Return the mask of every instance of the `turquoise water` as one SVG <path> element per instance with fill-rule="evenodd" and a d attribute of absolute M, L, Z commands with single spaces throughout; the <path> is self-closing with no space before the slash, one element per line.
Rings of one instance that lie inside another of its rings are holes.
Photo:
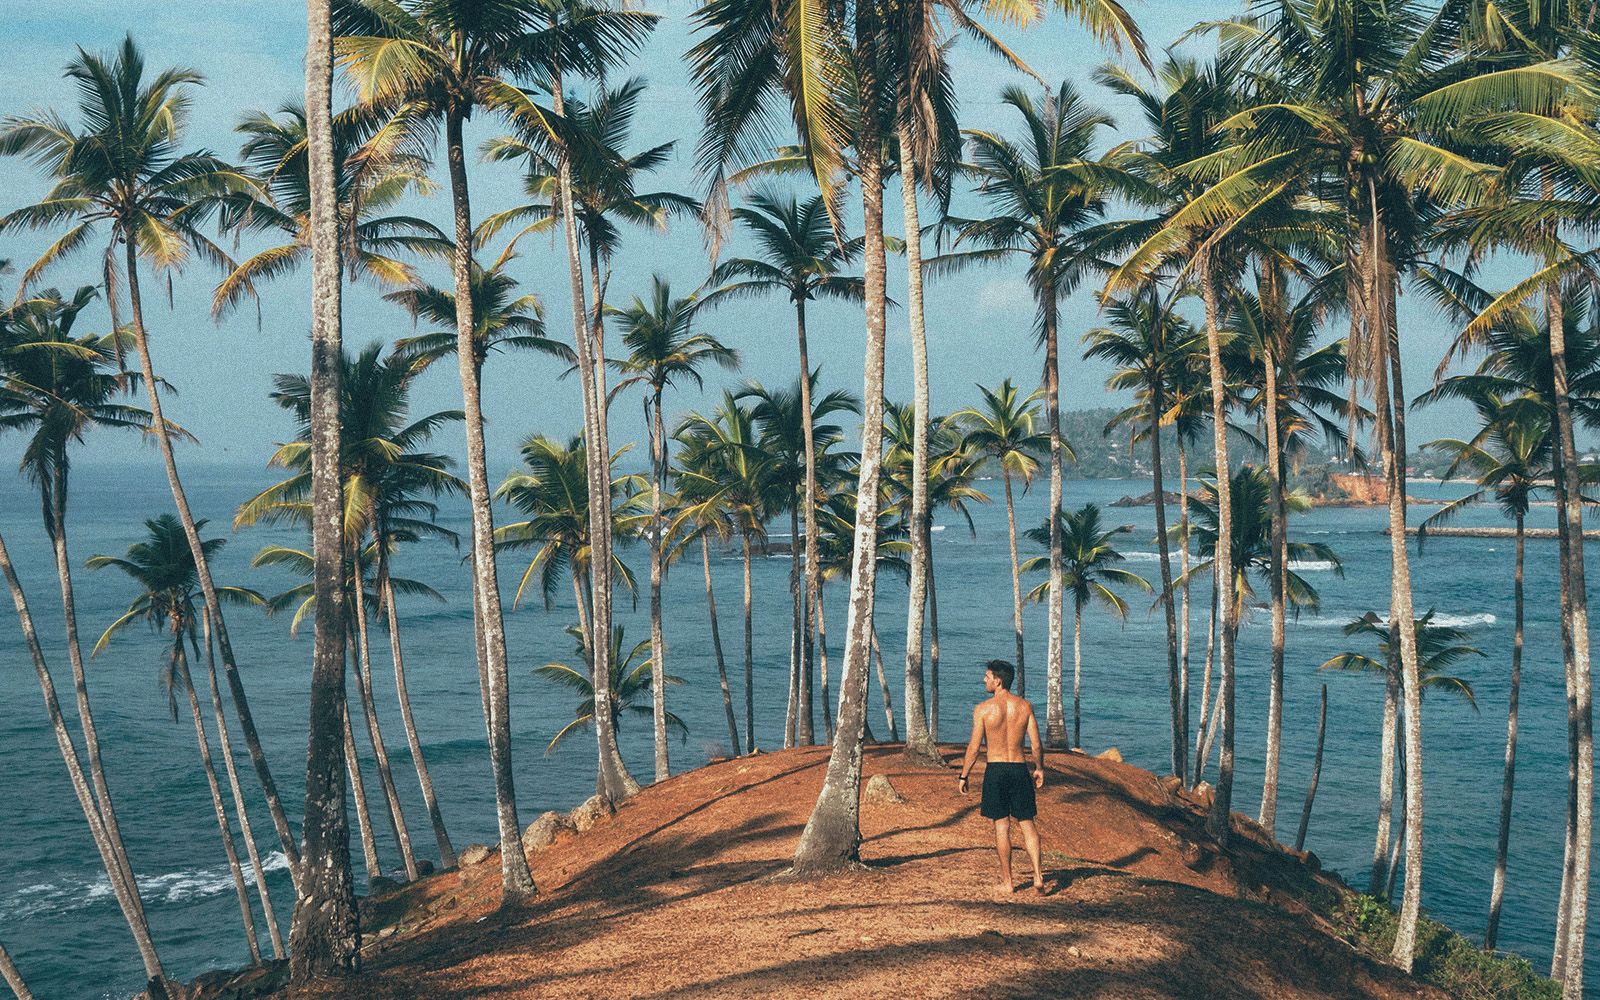
<path fill-rule="evenodd" d="M 141 985 L 140 965 L 72 796 L 17 629 L 0 624 L 0 787 L 9 806 L 0 817 L 0 936 L 41 998 L 123 997 Z M 177 977 L 247 962 L 246 944 L 188 719 L 171 722 L 158 682 L 159 636 L 131 629 L 90 665 L 91 693 L 123 830 L 164 962 Z M 1511 543 L 1495 539 L 1437 539 L 1414 564 L 1417 607 L 1437 607 L 1440 620 L 1470 626 L 1485 655 L 1458 668 L 1476 689 L 1481 711 L 1435 696 L 1425 705 L 1426 908 L 1469 936 L 1481 934 L 1485 918 L 1499 800 L 1511 627 Z M 1387 609 L 1388 551 L 1380 509 L 1323 509 L 1298 517 L 1293 534 L 1333 545 L 1347 568 L 1342 579 L 1324 567 L 1301 567 L 1322 592 L 1324 612 L 1290 622 L 1280 829 L 1293 835 L 1311 763 L 1320 683 L 1329 688 L 1328 746 L 1307 847 L 1362 884 L 1372 846 L 1382 685 L 1373 677 L 1318 673 L 1317 664 L 1348 646 L 1338 627 L 1368 609 Z M 400 554 L 395 573 L 425 580 L 446 595 L 447 604 L 401 601 L 411 695 L 445 818 L 457 847 L 494 839 L 495 821 L 472 649 L 466 572 L 457 551 L 429 543 Z M 1502 944 L 1547 966 L 1557 889 L 1565 795 L 1565 737 L 1553 541 L 1528 543 L 1528 619 L 1516 808 Z M 942 633 L 942 738 L 955 741 L 981 687 L 976 663 L 1013 653 L 1004 510 L 999 502 L 973 510 L 977 536 L 944 514 L 935 539 Z M 508 614 L 515 766 L 524 823 L 546 808 L 569 808 L 592 790 L 592 740 L 579 738 L 547 757 L 544 746 L 570 714 L 572 698 L 531 676 L 538 663 L 570 657 L 571 597 L 564 583 L 553 610 L 532 600 Z M 1084 745 L 1092 751 L 1115 744 L 1130 761 L 1160 771 L 1167 761 L 1164 625 L 1140 600 L 1125 627 L 1095 609 L 1084 623 Z M 310 639 L 289 639 L 286 622 L 235 609 L 228 619 L 258 725 L 286 805 L 297 813 L 302 793 Z M 674 571 L 665 592 L 669 670 L 688 679 L 668 697 L 692 730 L 687 742 L 672 744 L 674 769 L 697 766 L 727 741 L 697 561 Z M 72 560 L 123 551 L 143 533 L 142 519 L 170 510 L 171 499 L 153 461 L 134 468 L 77 468 L 71 516 Z M 63 699 L 71 700 L 54 575 L 32 494 L 16 481 L 0 494 L 0 524 L 28 591 Z M 761 559 L 755 572 L 757 738 L 764 748 L 781 744 L 789 620 L 786 558 Z M 1260 610 L 1244 628 L 1239 651 L 1239 811 L 1257 812 L 1265 725 L 1268 614 Z M 434 849 L 401 730 L 386 649 L 375 634 L 376 695 L 417 852 L 429 857 Z M 238 502 L 269 480 L 265 470 L 194 466 L 186 475 L 196 513 L 225 526 Z M 281 575 L 247 568 L 261 545 L 302 543 L 289 529 L 254 529 L 232 538 L 215 567 L 219 580 L 273 592 L 287 583 Z M 86 649 L 134 596 L 125 577 L 78 570 L 79 616 Z M 1106 521 L 1135 527 L 1120 539 L 1131 569 L 1155 578 L 1152 508 L 1107 510 Z M 740 644 L 738 559 L 714 562 L 724 644 L 734 668 Z M 880 628 L 892 663 L 903 626 L 904 588 L 887 579 L 880 588 Z M 1069 505 L 1146 492 L 1147 482 L 1068 482 Z M 630 719 L 621 739 L 636 777 L 650 774 L 649 724 Z M 1029 673 L 1041 679 L 1045 642 L 1043 608 L 1028 610 Z M 247 764 L 242 767 L 263 852 L 275 843 Z M 617 612 L 632 642 L 647 636 L 646 601 L 634 610 L 622 599 Z M 837 583 L 828 596 L 835 671 L 845 601 Z M 290 885 L 276 855 L 271 885 L 286 934 Z M 1043 520 L 1043 490 L 1021 500 L 1021 523 Z M 1204 648 L 1203 600 L 1195 601 L 1196 687 Z M 380 818 L 376 833 L 386 867 L 399 863 Z M 500 570 L 508 595 L 524 565 L 508 557 Z M 1053 847 L 1072 854 L 1072 831 L 1045 831 Z M 1463 524 L 1498 524 L 1492 508 L 1465 514 Z M 375 817 L 380 805 L 368 747 L 364 756 Z M 1417 495 L 1457 495 L 1458 487 L 1419 487 Z M 1600 948 L 1590 943 L 1590 973 L 1600 975 Z M 1547 507 L 1534 512 L 1534 526 L 1554 525 Z M 645 552 L 627 557 L 643 577 Z M 465 519 L 452 510 L 446 521 L 464 531 Z"/>

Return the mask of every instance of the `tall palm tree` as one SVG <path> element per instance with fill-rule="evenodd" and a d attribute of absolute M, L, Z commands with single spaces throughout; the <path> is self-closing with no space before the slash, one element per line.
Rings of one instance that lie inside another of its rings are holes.
<path fill-rule="evenodd" d="M 794 196 L 783 197 L 771 192 L 755 192 L 729 214 L 756 243 L 760 256 L 724 260 L 715 267 L 707 283 L 715 288 L 704 296 L 708 308 L 730 299 L 778 294 L 786 295 L 795 310 L 805 477 L 803 497 L 818 497 L 813 400 L 813 369 L 809 360 L 808 303 L 820 299 L 859 303 L 864 296 L 862 279 L 840 273 L 861 249 L 854 241 L 841 241 L 820 195 L 802 201 Z M 821 583 L 816 546 L 817 527 L 814 503 L 803 503 L 804 623 L 803 655 L 812 649 L 818 625 L 817 610 Z"/>
<path fill-rule="evenodd" d="M 1168 410 L 1185 366 L 1201 346 L 1200 333 L 1175 313 L 1153 282 L 1127 298 L 1107 305 L 1108 325 L 1085 334 L 1085 359 L 1101 359 L 1117 366 L 1106 385 L 1115 390 L 1133 390 L 1139 401 L 1118 415 L 1107 428 L 1133 420 L 1140 421 L 1150 449 L 1161 582 L 1160 598 L 1166 618 L 1169 685 L 1172 733 L 1172 768 L 1181 777 L 1185 775 L 1187 742 L 1183 733 L 1183 688 L 1179 657 L 1179 642 L 1168 531 L 1161 429 L 1172 421 Z"/>
<path fill-rule="evenodd" d="M 548 116 L 505 80 L 509 75 L 538 73 L 555 53 L 579 60 L 581 65 L 604 65 L 605 46 L 627 49 L 650 21 L 618 13 L 609 20 L 617 34 L 596 25 L 590 38 L 565 38 L 557 31 L 545 34 L 544 9 L 504 0 L 457 7 L 416 0 L 341 0 L 335 8 L 336 50 L 362 101 L 408 120 L 443 126 L 454 226 L 453 271 L 459 365 L 466 422 L 476 616 L 489 693 L 491 758 L 496 780 L 504 902 L 513 906 L 536 892 L 522 849 L 511 768 L 508 681 L 503 621 L 493 551 L 493 526 L 479 385 L 473 365 L 476 324 L 472 313 L 471 266 L 475 253 L 463 133 L 466 120 L 479 108 L 504 108 L 526 120 L 546 121 Z M 579 365 L 593 366 L 579 338 Z M 605 439 L 591 437 L 594 447 L 607 454 Z M 561 88 L 558 80 L 552 89 L 559 103 Z"/>
<path fill-rule="evenodd" d="M 418 274 L 401 256 L 447 257 L 452 248 L 444 233 L 423 218 L 391 213 L 405 197 L 433 193 L 426 160 L 410 136 L 385 134 L 383 117 L 359 106 L 332 117 L 332 146 L 341 255 L 351 277 L 368 277 L 389 286 L 416 283 Z M 310 189 L 306 108 L 291 101 L 272 114 L 262 111 L 248 112 L 235 129 L 244 137 L 239 160 L 257 178 L 262 190 L 227 199 L 222 226 L 236 233 L 264 233 L 290 241 L 258 252 L 238 264 L 221 282 L 213 295 L 212 312 L 220 316 L 246 297 L 259 298 L 256 283 L 288 274 L 309 258 Z"/>
<path fill-rule="evenodd" d="M 766 451 L 757 432 L 754 408 L 742 406 L 735 394 L 725 391 L 720 405 L 709 417 L 693 413 L 685 419 L 684 430 L 693 440 L 695 494 L 710 490 L 709 497 L 688 507 L 680 517 L 699 517 L 698 507 L 714 499 L 727 507 L 734 532 L 739 535 L 742 553 L 743 665 L 746 753 L 755 751 L 754 708 L 752 555 L 755 542 L 765 542 L 767 521 L 775 510 L 781 510 L 787 498 L 782 477 L 775 474 L 778 459 Z M 704 468 L 700 468 L 699 456 L 704 456 Z M 826 692 L 826 673 L 824 669 L 824 696 Z"/>
<path fill-rule="evenodd" d="M 619 730 L 624 714 L 654 716 L 655 708 L 635 703 L 655 684 L 655 675 L 648 654 L 650 640 L 643 640 L 625 652 L 624 630 L 621 625 L 613 628 L 610 684 L 612 690 L 608 703 L 613 714 L 613 723 Z M 561 663 L 547 663 L 535 669 L 536 675 L 578 694 L 579 700 L 575 707 L 573 720 L 556 733 L 547 747 L 547 753 L 554 750 L 569 734 L 593 724 L 596 701 L 593 689 L 593 674 L 589 668 L 588 633 L 577 625 L 566 629 L 575 639 L 575 654 L 585 666 L 580 669 Z M 666 713 L 667 724 L 686 738 L 688 730 L 682 719 L 671 713 Z M 682 678 L 663 674 L 665 684 L 679 685 L 684 683 Z"/>
<path fill-rule="evenodd" d="M 794 543 L 799 537 L 801 509 L 814 507 L 825 494 L 804 492 L 808 482 L 820 490 L 821 484 L 817 471 L 821 456 L 843 439 L 843 428 L 823 421 L 836 414 L 860 412 L 860 403 L 846 390 L 834 390 L 817 397 L 820 369 L 784 388 L 772 389 L 758 383 L 747 384 L 737 395 L 755 402 L 752 415 L 761 432 L 760 446 L 773 460 L 767 471 L 773 499 L 768 506 L 770 514 L 788 513 L 790 522 L 790 584 L 792 612 L 790 643 L 790 687 L 785 729 L 785 746 L 814 742 L 812 675 L 805 641 L 806 597 L 801 581 L 800 555 Z"/>
<path fill-rule="evenodd" d="M 496 550 L 534 549 L 534 554 L 518 585 L 517 601 L 537 573 L 547 609 L 559 585 L 561 571 L 568 571 L 581 629 L 593 634 L 595 560 L 608 559 L 607 574 L 633 590 L 633 576 L 610 545 L 595 545 L 592 495 L 589 491 L 587 446 L 581 435 L 563 443 L 534 434 L 522 444 L 523 471 L 508 476 L 496 493 L 529 519 L 504 525 L 496 534 Z M 610 478 L 606 507 L 612 514 L 604 533 L 607 539 L 638 534 L 648 524 L 644 498 L 645 478 L 625 475 Z M 618 775 L 597 766 L 596 794 L 604 797 Z M 609 669 L 608 661 L 594 657 L 590 670 Z M 620 778 L 633 783 L 619 757 Z M 607 705 L 596 705 L 596 713 L 612 711 Z M 597 691 L 592 694 L 602 702 L 610 697 Z M 609 465 L 614 467 L 618 456 L 613 454 Z"/>
<path fill-rule="evenodd" d="M 125 612 L 106 629 L 94 647 L 95 655 L 102 651 L 118 631 L 140 621 L 167 638 L 168 645 L 159 677 L 173 720 L 177 721 L 179 692 L 186 697 L 218 828 L 241 912 L 243 927 L 252 962 L 258 964 L 262 961 L 250 899 L 212 757 L 210 742 L 189 666 L 186 643 L 198 653 L 198 611 L 194 562 L 177 518 L 165 514 L 145 522 L 147 537 L 129 548 L 125 557 L 96 555 L 85 563 L 91 569 L 115 568 L 128 576 L 141 590 Z M 277 938 L 276 922 L 266 890 L 264 874 L 258 862 L 253 872 L 273 939 Z M 241 588 L 223 587 L 218 594 L 234 602 L 260 604 L 260 595 Z M 204 544 L 208 556 L 224 545 L 225 539 L 207 539 Z M 249 853 L 253 860 L 258 854 L 252 846 Z"/>
<path fill-rule="evenodd" d="M 1020 579 L 1013 479 L 1021 480 L 1024 496 L 1039 468 L 1038 456 L 1048 450 L 1049 436 L 1036 430 L 1037 392 L 1024 397 L 1009 378 L 994 389 L 978 386 L 983 405 L 958 411 L 953 417 L 967 425 L 966 444 L 979 450 L 998 466 L 1004 484 L 1012 581 L 1013 625 L 1016 650 L 1017 694 L 1025 695 L 1025 658 L 1022 616 L 1023 601 Z"/>
<path fill-rule="evenodd" d="M 443 867 L 454 866 L 455 853 L 442 819 L 411 708 L 390 578 L 391 555 L 399 542 L 437 536 L 455 544 L 456 534 L 436 524 L 436 497 L 465 492 L 465 485 L 448 471 L 452 460 L 422 450 L 437 429 L 463 418 L 460 411 L 440 411 L 411 420 L 408 401 L 420 364 L 401 357 L 382 358 L 382 344 L 374 342 L 355 355 L 341 357 L 341 423 L 344 435 L 340 460 L 346 492 L 343 519 L 349 546 L 372 545 L 375 551 L 376 610 L 384 613 L 403 724 Z M 307 512 L 305 501 L 312 488 L 310 403 L 312 382 L 302 375 L 278 375 L 273 399 L 297 417 L 297 439 L 280 447 L 270 461 L 295 473 L 243 503 L 235 518 L 235 527 L 284 518 L 301 521 Z M 362 684 L 371 690 L 371 673 L 364 590 L 355 593 L 355 625 L 360 641 Z M 383 779 L 397 830 L 405 832 L 392 782 Z M 416 877 L 408 836 L 397 835 L 410 877 Z M 369 732 L 379 728 L 375 709 L 364 699 Z M 376 751 L 381 776 L 388 770 L 387 755 L 379 740 Z"/>
<path fill-rule="evenodd" d="M 650 586 L 652 696 L 654 700 L 655 781 L 670 777 L 668 754 L 665 696 L 665 645 L 663 636 L 661 590 L 665 568 L 666 522 L 664 518 L 664 493 L 668 471 L 668 444 L 662 407 L 665 390 L 684 381 L 703 388 L 702 367 L 714 363 L 732 371 L 740 364 L 738 354 L 711 335 L 694 331 L 694 318 L 700 303 L 697 296 L 673 298 L 669 283 L 658 275 L 653 278 L 649 300 L 636 296 L 628 306 L 609 309 L 618 319 L 628 355 L 615 363 L 622 377 L 613 391 L 617 394 L 634 384 L 644 387 L 644 405 L 651 460 L 651 520 L 648 531 L 651 554 Z"/>
<path fill-rule="evenodd" d="M 1493 497 L 1503 513 L 1514 521 L 1515 545 L 1513 588 L 1514 625 L 1510 672 L 1507 729 L 1497 846 L 1484 942 L 1485 951 L 1495 949 L 1505 891 L 1518 739 L 1518 713 L 1524 633 L 1524 586 L 1525 520 L 1534 496 L 1543 490 L 1550 473 L 1552 446 L 1548 401 L 1522 396 L 1504 399 L 1489 394 L 1475 400 L 1482 429 L 1471 439 L 1439 439 L 1424 446 L 1453 457 L 1445 479 L 1466 468 L 1475 473 L 1478 489 L 1436 511 L 1419 526 L 1419 548 L 1429 528 L 1445 523 L 1463 508 Z"/>
<path fill-rule="evenodd" d="M 208 153 L 182 151 L 192 90 L 204 82 L 198 72 L 180 68 L 165 69 L 146 79 L 144 56 L 130 36 L 109 56 L 81 52 L 68 66 L 65 74 L 79 85 L 80 132 L 55 113 L 37 119 L 7 118 L 0 122 L 0 155 L 24 155 L 35 161 L 55 182 L 44 200 L 0 217 L 0 231 L 70 226 L 22 275 L 24 288 L 45 269 L 91 243 L 98 229 L 106 228 L 105 285 L 127 292 L 132 333 L 159 450 L 177 511 L 195 557 L 200 583 L 241 728 L 284 854 L 297 873 L 300 853 L 273 780 L 252 715 L 172 447 L 171 425 L 165 420 L 142 307 L 140 261 L 157 272 L 171 272 L 195 257 L 231 268 L 229 257 L 200 231 L 222 198 L 258 192 L 255 181 Z M 113 327 L 120 328 L 118 295 L 112 294 Z"/>
<path fill-rule="evenodd" d="M 1113 538 L 1122 528 L 1104 528 L 1097 505 L 1089 504 L 1061 515 L 1062 522 L 1053 533 L 1048 523 L 1026 532 L 1030 540 L 1043 546 L 1049 546 L 1052 533 L 1061 540 L 1066 591 L 1072 598 L 1074 613 L 1074 649 L 1073 714 L 1070 747 L 1081 748 L 1081 703 L 1082 669 L 1081 642 L 1083 609 L 1092 602 L 1101 604 L 1121 620 L 1125 620 L 1128 608 L 1127 601 L 1112 587 L 1130 587 L 1149 593 L 1153 587 L 1141 576 L 1117 566 L 1125 557 L 1115 549 Z M 1049 559 L 1045 557 L 1029 560 L 1023 571 L 1049 570 Z M 1049 597 L 1049 580 L 1029 593 L 1029 600 L 1043 600 Z"/>
<path fill-rule="evenodd" d="M 1095 163 L 1091 155 L 1101 129 L 1113 125 L 1108 115 L 1088 104 L 1068 81 L 1038 101 L 1021 87 L 1006 88 L 1001 100 L 1021 117 L 1023 138 L 1018 142 L 986 130 L 966 130 L 979 197 L 998 214 L 980 220 L 948 219 L 957 248 L 929 265 L 949 267 L 972 261 L 1003 260 L 1016 253 L 1024 257 L 1037 308 L 1037 330 L 1045 355 L 1042 392 L 1046 411 L 1046 431 L 1050 438 L 1050 511 L 1061 511 L 1066 446 L 1060 428 L 1058 305 L 1097 261 L 1082 233 L 1100 218 L 1118 174 Z M 1047 741 L 1059 747 L 1067 740 L 1062 704 L 1053 697 L 1061 691 L 1064 575 L 1059 533 L 1050 544 L 1051 595 L 1049 606 Z M 1053 513 L 1047 520 L 1050 531 L 1058 532 L 1059 522 Z"/>
<path fill-rule="evenodd" d="M 133 936 L 147 975 L 154 989 L 162 989 L 165 980 L 126 851 L 105 787 L 103 769 L 92 768 L 88 777 L 62 714 L 53 680 L 39 643 L 23 589 L 0 539 L 0 569 L 4 572 L 60 751 L 113 892 Z M 69 433 L 79 414 L 73 406 L 58 407 L 54 395 L 37 391 L 31 382 L 13 384 L 12 371 L 41 365 L 54 382 L 56 359 L 43 357 L 43 351 L 63 352 L 70 365 L 87 371 L 91 385 L 103 378 L 104 359 L 99 352 L 68 340 L 49 347 L 35 340 L 43 331 L 31 330 L 27 336 L 19 336 L 29 321 L 59 319 L 59 303 L 43 297 L 44 309 L 24 318 L 21 306 L 7 310 L 0 331 L 0 427 L 26 427 L 36 422 L 34 414 L 58 410 L 55 424 L 67 415 Z M 93 715 L 86 715 L 87 689 L 80 670 L 73 671 L 81 726 L 89 726 Z M 42 504 L 48 535 L 60 535 L 48 529 L 54 518 L 54 503 Z M 55 469 L 46 464 L 41 470 L 49 472 L 41 487 L 55 480 Z M 59 436 L 53 427 L 48 435 L 41 426 L 35 437 Z M 72 655 L 73 664 L 81 664 L 81 655 Z M 78 352 L 87 350 L 88 365 Z M 54 463 L 64 473 L 64 464 Z M 58 450 L 52 445 L 45 454 Z"/>
<path fill-rule="evenodd" d="M 314 581 L 316 612 L 303 821 L 308 873 L 300 887 L 291 925 L 291 981 L 300 984 L 319 976 L 351 973 L 359 964 L 359 924 L 355 905 L 343 771 L 356 772 L 345 685 L 344 500 L 341 470 L 342 259 L 334 155 L 332 96 L 334 51 L 331 0 L 309 0 L 307 8 L 308 27 L 306 69 L 308 218 L 312 263 L 313 331 L 310 404 Z M 207 593 L 207 614 L 226 653 L 226 637 Z M 358 806 L 364 806 L 364 796 L 357 786 Z M 203 569 L 203 555 L 195 561 Z"/>

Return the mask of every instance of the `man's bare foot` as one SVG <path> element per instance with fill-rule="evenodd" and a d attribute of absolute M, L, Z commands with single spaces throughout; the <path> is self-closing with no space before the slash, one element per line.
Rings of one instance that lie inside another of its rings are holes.
<path fill-rule="evenodd" d="M 1010 895 L 1015 892 L 1015 886 L 1011 881 L 995 883 L 992 887 L 995 892 Z"/>
<path fill-rule="evenodd" d="M 1045 883 L 1041 875 L 1036 873 L 1033 878 L 1032 885 L 1033 889 L 1037 893 L 1043 894 L 1046 887 Z"/>

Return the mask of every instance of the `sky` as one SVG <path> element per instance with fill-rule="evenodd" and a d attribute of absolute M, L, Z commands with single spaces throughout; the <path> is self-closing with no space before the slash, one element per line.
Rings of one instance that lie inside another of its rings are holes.
<path fill-rule="evenodd" d="M 184 65 L 204 73 L 207 84 L 196 92 L 187 145 L 236 158 L 239 142 L 233 128 L 246 109 L 274 109 L 303 95 L 304 7 L 289 0 L 83 0 L 69 5 L 8 0 L 12 15 L 0 20 L 0 46 L 6 53 L 0 115 L 55 109 L 76 123 L 73 86 L 60 74 L 77 47 L 105 52 L 131 31 L 151 68 Z M 305 371 L 309 353 L 309 266 L 264 286 L 259 314 L 249 306 L 218 323 L 209 316 L 210 295 L 221 275 L 198 261 L 178 275 L 144 278 L 146 314 L 157 369 L 176 391 L 167 413 L 198 439 L 181 461 L 257 465 L 294 432 L 289 416 L 268 399 L 274 373 Z M 1033 306 L 1018 264 L 998 264 L 929 281 L 926 310 L 934 413 L 975 402 L 975 383 L 1036 385 L 1041 362 L 1033 336 Z M 691 156 L 700 121 L 683 54 L 693 42 L 690 0 L 646 5 L 663 17 L 650 42 L 626 72 L 648 80 L 630 151 L 676 140 L 673 158 L 650 187 L 699 193 Z M 525 354 L 495 356 L 486 369 L 484 395 L 493 477 L 511 469 L 518 444 L 532 432 L 563 438 L 581 427 L 576 379 L 563 379 L 557 362 Z M 744 364 L 738 375 L 711 372 L 704 392 L 687 387 L 667 402 L 668 417 L 714 405 L 723 387 L 747 379 L 790 385 L 798 374 L 791 308 L 777 298 L 727 306 L 706 316 L 702 328 L 740 351 Z M 1055 16 L 1040 27 L 1005 35 L 1046 81 L 1071 80 L 1119 120 L 1104 136 L 1106 146 L 1139 134 L 1135 108 L 1091 83 L 1090 74 L 1110 57 L 1085 32 Z M 661 273 L 681 295 L 699 286 L 709 271 L 704 235 L 687 220 L 666 231 L 630 231 L 618 260 L 610 298 L 623 305 Z M 1005 84 L 1029 81 L 973 47 L 957 45 L 952 53 L 963 126 L 1015 131 L 1016 116 L 998 101 Z M 823 385 L 860 392 L 863 326 L 859 308 L 819 303 L 809 321 L 813 364 L 821 364 Z M 1062 303 L 1063 407 L 1081 409 L 1125 403 L 1105 390 L 1106 366 L 1080 360 L 1079 337 L 1101 321 L 1089 288 Z M 526 241 L 512 269 L 524 289 L 540 296 L 551 335 L 571 339 L 565 258 L 561 244 L 543 237 Z M 1401 301 L 1402 342 L 1408 392 L 1425 387 L 1454 330 L 1421 303 Z M 411 319 L 369 283 L 346 290 L 343 329 L 347 349 L 411 334 Z M 1130 7 L 1154 51 L 1174 43 L 1199 16 L 1222 17 L 1230 11 L 1167 0 L 1131 1 Z M 469 160 L 474 219 L 520 203 L 515 166 L 483 163 Z M 38 199 L 48 187 L 32 163 L 0 158 L 0 213 Z M 910 359 L 904 312 L 890 311 L 887 383 L 890 398 L 910 397 Z M 460 405 L 454 365 L 440 365 L 423 377 L 413 396 L 415 414 Z M 122 432 L 100 431 L 81 450 L 79 464 L 146 461 L 132 450 L 148 446 Z M 99 251 L 92 247 L 47 273 L 42 285 L 70 289 L 97 281 Z M 25 268 L 57 234 L 0 233 L 0 255 Z M 1437 410 L 1414 417 L 1412 442 L 1458 433 L 1462 411 Z M 641 408 L 624 401 L 613 410 L 613 442 L 643 438 Z M 415 212 L 448 229 L 447 186 L 414 207 Z M 468 124 L 469 151 L 497 133 L 495 121 L 484 115 Z M 101 302 L 80 320 L 79 331 L 108 329 L 110 316 Z M 904 265 L 890 257 L 890 295 L 903 300 Z M 0 462 L 16 462 L 22 444 L 16 435 L 0 439 Z M 898 232 L 898 190 L 889 190 L 887 227 Z M 433 283 L 448 284 L 448 269 L 428 263 L 420 270 Z M 735 234 L 722 251 L 736 256 L 750 249 Z M 459 451 L 451 431 L 438 444 Z M 969 196 L 956 209 L 976 213 Z"/>

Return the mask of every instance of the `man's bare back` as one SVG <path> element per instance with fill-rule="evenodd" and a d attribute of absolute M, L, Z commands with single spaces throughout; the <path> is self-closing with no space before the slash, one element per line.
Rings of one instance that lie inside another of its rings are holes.
<path fill-rule="evenodd" d="M 1002 891 L 1009 893 L 1013 890 L 1010 861 L 1010 821 L 1017 820 L 1034 869 L 1033 885 L 1036 890 L 1043 891 L 1040 846 L 1034 819 L 1036 812 L 1035 790 L 1043 786 L 1043 748 L 1032 704 L 1009 691 L 1015 668 L 1003 661 L 992 661 L 985 667 L 984 684 L 991 697 L 974 707 L 972 731 L 959 779 L 960 790 L 964 795 L 980 749 L 987 749 L 980 814 L 994 822 Z M 1031 745 L 1034 760 L 1030 776 L 1024 753 L 1024 739 Z"/>

